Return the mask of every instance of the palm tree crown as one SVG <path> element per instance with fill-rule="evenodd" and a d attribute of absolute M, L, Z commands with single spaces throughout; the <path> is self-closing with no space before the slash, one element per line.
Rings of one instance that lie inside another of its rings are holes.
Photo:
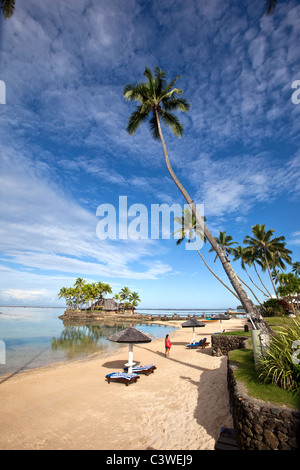
<path fill-rule="evenodd" d="M 226 255 L 227 256 L 232 253 L 233 250 L 232 245 L 238 244 L 236 243 L 238 242 L 234 242 L 232 236 L 228 235 L 227 236 L 225 230 L 224 232 L 220 232 L 219 237 L 215 237 L 215 239 L 221 247 L 224 252 Z M 214 251 L 212 247 L 209 251 L 210 252 Z M 216 261 L 218 256 L 217 254 L 214 261 Z"/>
<path fill-rule="evenodd" d="M 153 138 L 160 139 L 156 114 L 157 112 L 161 119 L 167 126 L 171 128 L 173 133 L 181 138 L 183 132 L 183 128 L 177 117 L 170 111 L 175 110 L 180 110 L 184 112 L 188 111 L 190 106 L 187 100 L 178 97 L 183 91 L 177 88 L 172 88 L 175 82 L 180 76 L 177 77 L 168 84 L 165 79 L 166 73 L 157 66 L 154 72 L 154 78 L 151 71 L 146 67 L 144 73 L 148 80 L 147 82 L 131 84 L 125 86 L 123 92 L 125 99 L 131 101 L 137 101 L 140 103 L 130 117 L 127 128 L 127 132 L 131 135 L 135 134 L 140 125 L 148 119 Z"/>
<path fill-rule="evenodd" d="M 265 224 L 263 225 L 258 224 L 252 227 L 252 232 L 255 237 L 246 236 L 243 243 L 248 244 L 247 250 L 251 253 L 254 259 L 259 263 L 263 270 L 267 267 L 269 274 L 274 290 L 277 295 L 275 286 L 271 275 L 270 266 L 274 266 L 274 259 L 280 256 L 284 256 L 288 255 L 289 251 L 285 247 L 285 243 L 283 243 L 285 239 L 284 236 L 272 238 L 273 234 L 275 230 L 271 229 L 266 231 Z"/>

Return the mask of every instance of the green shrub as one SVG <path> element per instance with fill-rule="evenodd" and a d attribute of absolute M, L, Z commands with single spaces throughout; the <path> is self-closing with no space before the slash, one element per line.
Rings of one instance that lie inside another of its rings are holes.
<path fill-rule="evenodd" d="M 270 299 L 264 302 L 262 311 L 262 315 L 265 317 L 278 316 L 282 316 L 287 313 L 288 313 L 289 309 L 288 303 L 285 300 L 281 299 L 277 299 L 273 298 L 275 299 Z"/>
<path fill-rule="evenodd" d="M 300 393 L 300 364 L 297 364 L 297 360 L 295 361 L 295 354 L 296 350 L 292 346 L 295 341 L 300 340 L 300 319 L 296 319 L 292 322 L 278 329 L 277 333 L 273 336 L 267 356 L 266 356 L 260 360 L 259 369 L 259 377 L 266 383 L 271 383 L 291 392 Z M 300 359 L 297 355 L 296 360 Z"/>

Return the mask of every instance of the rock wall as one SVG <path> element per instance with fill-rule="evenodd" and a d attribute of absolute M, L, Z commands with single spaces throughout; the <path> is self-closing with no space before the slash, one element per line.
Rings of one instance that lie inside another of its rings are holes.
<path fill-rule="evenodd" d="M 230 336 L 217 334 L 211 336 L 212 352 L 212 356 L 221 356 L 228 355 L 228 352 L 235 349 L 246 348 L 246 343 L 250 338 L 243 336 Z"/>
<path fill-rule="evenodd" d="M 236 439 L 240 450 L 298 450 L 300 447 L 299 443 L 300 435 L 300 412 L 286 407 L 281 407 L 249 397 L 243 384 L 235 380 L 234 373 L 235 367 L 228 358 L 228 374 L 227 376 L 231 410 Z"/>

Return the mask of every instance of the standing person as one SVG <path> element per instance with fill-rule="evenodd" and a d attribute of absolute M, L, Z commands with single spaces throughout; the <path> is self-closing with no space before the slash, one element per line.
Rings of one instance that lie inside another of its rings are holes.
<path fill-rule="evenodd" d="M 165 357 L 169 356 L 170 352 L 171 346 L 172 345 L 168 334 L 167 334 L 165 338 Z"/>

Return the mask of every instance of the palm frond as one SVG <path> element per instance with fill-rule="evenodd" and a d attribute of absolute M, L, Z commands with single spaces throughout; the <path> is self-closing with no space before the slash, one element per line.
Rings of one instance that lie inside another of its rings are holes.
<path fill-rule="evenodd" d="M 161 109 L 159 111 L 159 116 L 160 114 L 162 120 L 166 125 L 172 129 L 173 134 L 180 138 L 182 136 L 184 129 L 176 115 L 174 115 L 174 114 Z"/>
<path fill-rule="evenodd" d="M 138 107 L 137 105 L 136 111 L 131 114 L 129 118 L 128 123 L 126 130 L 130 135 L 134 135 L 137 130 L 142 123 L 147 119 L 149 115 L 149 111 L 147 112 L 141 112 L 142 106 L 143 105 L 139 105 Z"/>
<path fill-rule="evenodd" d="M 15 0 L 1 0 L 1 8 L 3 12 L 5 20 L 11 17 L 12 17 L 15 7 Z"/>
<path fill-rule="evenodd" d="M 153 138 L 155 139 L 159 139 L 160 137 L 158 127 L 157 121 L 155 116 L 153 115 L 154 116 L 150 119 L 149 124 L 150 130 Z"/>
<path fill-rule="evenodd" d="M 123 91 L 123 95 L 126 100 L 131 101 L 138 101 L 141 103 L 148 99 L 149 94 L 149 90 L 145 83 L 135 83 L 133 84 L 128 84 L 124 87 Z"/>
<path fill-rule="evenodd" d="M 276 7 L 278 2 L 278 0 L 266 0 L 265 5 L 266 11 L 266 15 L 270 15 L 274 13 Z"/>
<path fill-rule="evenodd" d="M 179 75 L 171 81 L 165 88 L 162 92 L 162 95 L 164 95 L 168 93 L 169 91 L 173 86 L 178 79 L 181 78 L 181 75 Z"/>
<path fill-rule="evenodd" d="M 170 100 L 166 99 L 167 100 L 163 99 L 164 108 L 167 110 L 178 110 L 178 109 L 184 112 L 188 112 L 190 108 L 190 105 L 186 99 L 177 98 L 175 99 Z"/>

